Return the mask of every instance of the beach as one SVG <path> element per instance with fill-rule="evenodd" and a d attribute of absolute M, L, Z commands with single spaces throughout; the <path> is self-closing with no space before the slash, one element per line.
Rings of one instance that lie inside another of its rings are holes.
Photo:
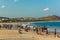
<path fill-rule="evenodd" d="M 60 40 L 60 0 L 0 0 L 0 40 Z"/>
<path fill-rule="evenodd" d="M 42 34 L 37 35 L 36 32 L 35 32 L 32 30 L 31 30 L 27 32 L 23 29 L 22 28 L 22 32 L 21 30 L 22 34 L 19 34 L 19 29 L 15 29 L 13 25 L 12 29 L 6 28 L 5 29 L 5 25 L 4 27 L 2 26 L 0 30 L 0 40 L 60 40 L 60 37 L 55 36 L 57 37 L 55 37 L 54 32 L 49 32 L 48 36 L 47 34 L 46 36 L 46 32 L 41 32 Z M 23 23 L 17 22 L 19 23 L 0 23 L 0 25 L 4 25 L 3 24 L 8 25 L 6 24 L 11 25 L 9 24 L 16 25 L 26 24 L 22 22 Z M 60 35 L 60 34 L 57 33 L 57 35 Z M 11 26 L 6 26 L 9 27 Z M 16 27 L 18 27 L 17 25 Z"/>
<path fill-rule="evenodd" d="M 38 35 L 34 32 L 30 31 L 29 32 L 25 32 L 23 29 L 22 34 L 20 34 L 19 35 L 18 30 L 11 30 L 3 29 L 5 30 L 0 30 L 0 40 L 60 40 L 60 38 L 56 37 L 55 38 L 53 34 L 47 35 Z"/>

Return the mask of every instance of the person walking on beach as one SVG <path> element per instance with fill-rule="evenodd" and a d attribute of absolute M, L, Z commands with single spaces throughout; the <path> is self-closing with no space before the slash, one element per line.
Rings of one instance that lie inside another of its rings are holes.
<path fill-rule="evenodd" d="M 13 25 L 10 25 L 10 29 L 12 29 Z"/>
<path fill-rule="evenodd" d="M 0 24 L 0 28 L 1 30 L 1 26 Z"/>
<path fill-rule="evenodd" d="M 48 35 L 48 30 L 46 30 L 46 35 Z"/>
<path fill-rule="evenodd" d="M 28 28 L 26 24 L 25 31 L 28 32 Z"/>
<path fill-rule="evenodd" d="M 56 27 L 54 32 L 55 38 L 56 36 Z"/>
<path fill-rule="evenodd" d="M 37 26 L 36 29 L 36 34 L 39 35 L 39 31 Z"/>
<path fill-rule="evenodd" d="M 18 32 L 20 33 L 18 34 L 22 34 L 22 32 L 20 31 L 22 31 L 20 27 Z"/>
<path fill-rule="evenodd" d="M 38 33 L 41 34 L 41 28 L 42 27 L 38 26 Z"/>
<path fill-rule="evenodd" d="M 36 29 L 34 25 L 33 27 L 33 31 L 35 32 L 35 28 Z"/>

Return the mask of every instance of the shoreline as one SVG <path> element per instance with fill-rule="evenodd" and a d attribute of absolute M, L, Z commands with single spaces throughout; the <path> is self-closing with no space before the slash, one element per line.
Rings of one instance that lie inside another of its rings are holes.
<path fill-rule="evenodd" d="M 9 22 L 11 23 L 7 22 L 9 23 L 0 23 L 0 25 L 3 24 L 13 24 L 11 25 L 15 24 L 19 24 L 19 25 L 28 23 L 30 22 Z M 50 30 L 52 29 L 49 29 L 50 33 L 51 31 Z M 60 32 L 58 32 L 59 33 L 60 35 Z M 53 33 L 53 30 L 52 31 Z M 58 31 L 59 31 L 59 30 L 58 29 Z"/>
<path fill-rule="evenodd" d="M 19 21 L 22 22 L 60 22 L 60 21 Z M 20 23 L 18 22 L 0 22 L 1 23 Z"/>

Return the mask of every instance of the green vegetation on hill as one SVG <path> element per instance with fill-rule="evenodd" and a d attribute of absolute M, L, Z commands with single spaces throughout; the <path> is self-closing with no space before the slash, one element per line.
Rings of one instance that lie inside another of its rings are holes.
<path fill-rule="evenodd" d="M 55 15 L 51 16 L 48 16 L 39 18 L 42 20 L 49 21 L 56 21 L 60 20 L 60 17 Z"/>

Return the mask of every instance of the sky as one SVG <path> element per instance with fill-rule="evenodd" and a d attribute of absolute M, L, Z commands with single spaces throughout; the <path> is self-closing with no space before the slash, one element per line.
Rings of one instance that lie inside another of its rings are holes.
<path fill-rule="evenodd" d="M 7 17 L 41 17 L 51 15 L 55 15 L 60 16 L 60 0 L 0 0 L 0 16 Z"/>

